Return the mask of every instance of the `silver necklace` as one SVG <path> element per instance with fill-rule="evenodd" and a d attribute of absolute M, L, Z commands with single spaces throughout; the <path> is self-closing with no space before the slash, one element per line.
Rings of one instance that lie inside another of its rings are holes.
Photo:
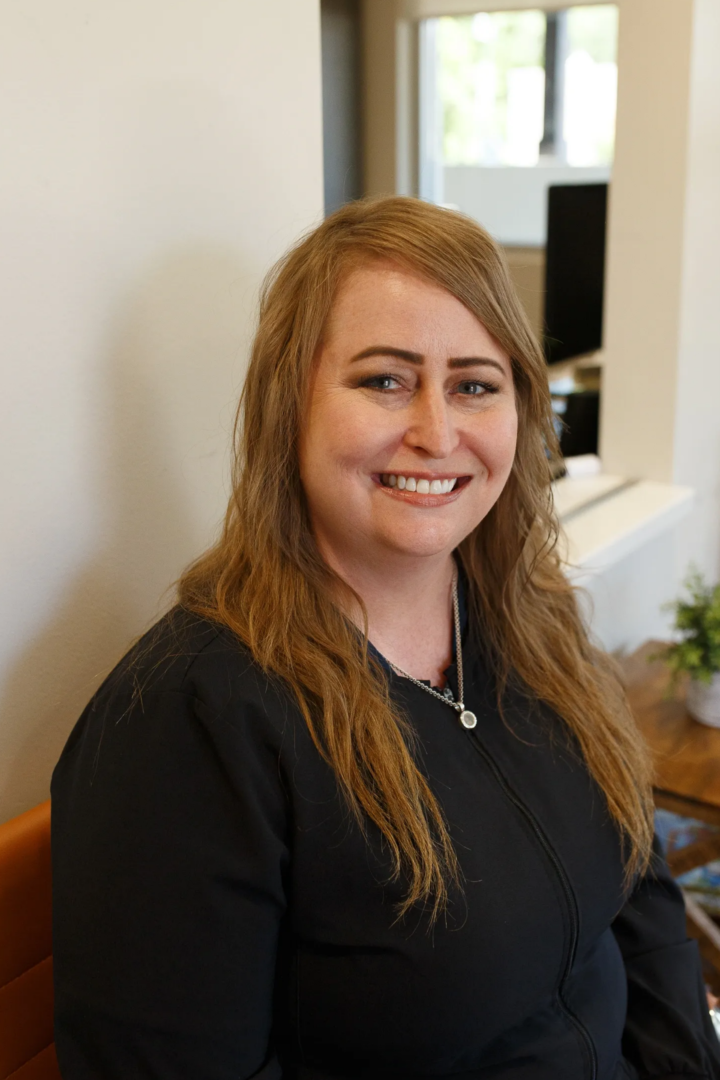
<path fill-rule="evenodd" d="M 401 669 L 394 664 L 390 665 L 396 673 L 412 682 L 423 690 L 454 709 L 459 715 L 460 723 L 467 729 L 473 729 L 477 724 L 477 718 L 475 714 L 464 707 L 464 685 L 460 621 L 457 585 L 457 576 L 455 574 L 452 585 L 452 595 L 456 650 L 458 681 L 459 701 L 453 700 L 452 692 L 448 686 L 443 693 L 438 692 Z"/>

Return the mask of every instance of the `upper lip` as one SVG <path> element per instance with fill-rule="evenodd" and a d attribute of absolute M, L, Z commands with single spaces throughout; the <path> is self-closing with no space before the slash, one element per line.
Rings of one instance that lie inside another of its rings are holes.
<path fill-rule="evenodd" d="M 469 475 L 461 472 L 431 472 L 424 470 L 405 469 L 387 468 L 379 472 L 379 475 L 411 476 L 416 479 L 439 480 L 460 478 Z"/>

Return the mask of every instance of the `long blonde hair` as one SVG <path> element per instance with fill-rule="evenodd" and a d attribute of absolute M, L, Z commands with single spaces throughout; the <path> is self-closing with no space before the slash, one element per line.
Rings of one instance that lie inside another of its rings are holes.
<path fill-rule="evenodd" d="M 559 528 L 553 506 L 549 454 L 557 455 L 545 362 L 515 293 L 499 248 L 478 224 L 464 216 L 411 198 L 396 197 L 348 203 L 303 239 L 271 270 L 262 292 L 258 327 L 238 413 L 232 492 L 221 537 L 179 580 L 179 601 L 185 608 L 230 627 L 261 667 L 284 681 L 294 695 L 316 745 L 334 770 L 341 791 L 360 825 L 372 821 L 386 840 L 397 876 L 404 874 L 408 883 L 400 914 L 419 901 L 428 903 L 434 916 L 446 905 L 449 883 L 458 881 L 458 864 L 441 808 L 414 760 L 411 726 L 389 699 L 387 680 L 334 598 L 342 584 L 320 557 L 312 532 L 298 468 L 298 437 L 306 412 L 312 367 L 340 281 L 363 260 L 390 260 L 453 294 L 474 314 L 511 357 L 518 414 L 518 442 L 511 475 L 497 502 L 457 551 L 469 585 L 470 606 L 496 676 L 500 704 L 509 680 L 556 711 L 577 741 L 589 771 L 605 794 L 608 810 L 622 838 L 627 882 L 648 864 L 652 838 L 651 766 L 631 717 L 612 659 L 592 645 L 556 549 Z"/>

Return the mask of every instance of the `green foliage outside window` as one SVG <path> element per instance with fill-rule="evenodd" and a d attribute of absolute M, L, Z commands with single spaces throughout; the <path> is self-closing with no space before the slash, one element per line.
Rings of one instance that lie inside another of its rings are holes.
<path fill-rule="evenodd" d="M 442 149 L 444 165 L 469 165 L 534 164 L 526 151 L 518 150 L 517 110 L 518 92 L 522 95 L 524 113 L 543 118 L 546 15 L 542 10 L 532 9 L 437 18 L 436 22 L 437 89 L 442 106 Z M 614 126 L 598 110 L 598 94 L 614 110 L 607 70 L 615 68 L 619 9 L 611 3 L 567 9 L 567 56 L 579 61 L 586 77 L 582 85 L 569 83 L 570 105 L 575 105 L 575 135 L 590 145 L 574 150 L 579 162 L 569 157 L 570 163 L 591 164 L 612 163 L 614 147 Z M 510 129 L 510 82 L 515 81 L 515 124 L 514 141 Z M 539 143 L 543 131 L 536 138 L 527 131 L 524 141 Z M 605 80 L 598 90 L 597 77 Z"/>
<path fill-rule="evenodd" d="M 518 12 L 481 13 L 473 16 L 444 17 L 437 19 L 437 47 L 440 60 L 438 78 L 440 95 L 444 110 L 444 159 L 447 164 L 474 164 L 477 159 L 477 122 L 472 106 L 476 93 L 476 80 L 479 63 L 494 64 L 497 72 L 497 82 L 495 94 L 497 118 L 497 135 L 504 136 L 504 115 L 507 102 L 508 72 L 513 68 L 544 67 L 545 15 L 538 9 Z"/>
<path fill-rule="evenodd" d="M 615 4 L 571 8 L 568 12 L 567 27 L 569 52 L 582 49 L 587 52 L 596 63 L 615 62 L 617 50 L 618 9 Z"/>

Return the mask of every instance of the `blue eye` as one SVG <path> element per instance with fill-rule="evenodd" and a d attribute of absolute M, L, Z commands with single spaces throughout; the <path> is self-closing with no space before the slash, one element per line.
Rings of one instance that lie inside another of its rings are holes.
<path fill-rule="evenodd" d="M 385 391 L 390 390 L 394 388 L 393 384 L 397 383 L 395 377 L 388 375 L 376 375 L 365 380 L 360 384 L 364 387 Z"/>
<path fill-rule="evenodd" d="M 473 380 L 468 380 L 459 384 L 458 388 L 458 392 L 467 396 L 482 396 L 487 393 L 497 393 L 498 387 L 490 383 Z"/>

